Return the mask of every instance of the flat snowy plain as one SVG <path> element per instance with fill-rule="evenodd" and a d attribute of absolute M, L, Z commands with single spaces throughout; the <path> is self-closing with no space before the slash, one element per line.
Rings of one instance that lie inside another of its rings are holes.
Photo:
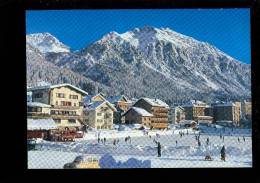
<path fill-rule="evenodd" d="M 86 133 L 83 139 L 78 139 L 74 142 L 59 142 L 39 141 L 40 146 L 39 150 L 33 151 L 28 151 L 28 168 L 31 169 L 39 168 L 54 169 L 61 169 L 65 163 L 72 162 L 77 155 L 92 156 L 96 156 L 100 157 L 107 153 L 111 154 L 117 161 L 125 161 L 130 158 L 135 158 L 139 160 L 151 160 L 151 168 L 170 168 L 211 167 L 252 167 L 252 147 L 251 130 L 243 130 L 219 129 L 207 128 L 207 129 L 202 130 L 200 137 L 201 144 L 200 148 L 195 138 L 196 133 L 189 129 L 187 135 L 187 129 L 183 130 L 184 136 L 180 137 L 179 130 L 155 131 L 148 131 L 148 135 L 144 134 L 144 132 L 140 130 L 127 130 L 119 131 L 115 130 L 101 131 L 100 138 L 105 138 L 107 139 L 105 144 L 97 142 L 98 132 L 94 131 Z M 220 149 L 224 144 L 226 148 L 226 162 L 220 161 Z M 159 141 L 162 146 L 162 157 L 157 157 L 157 146 L 153 140 Z M 214 161 L 205 161 L 204 159 L 207 154 L 211 155 Z M 125 136 L 131 136 L 131 142 L 125 142 Z M 113 145 L 113 139 L 119 139 L 119 143 L 117 145 Z M 206 139 L 209 138 L 209 145 L 206 145 Z M 220 137 L 220 132 L 224 137 L 224 141 Z M 245 137 L 245 142 L 242 138 Z"/>

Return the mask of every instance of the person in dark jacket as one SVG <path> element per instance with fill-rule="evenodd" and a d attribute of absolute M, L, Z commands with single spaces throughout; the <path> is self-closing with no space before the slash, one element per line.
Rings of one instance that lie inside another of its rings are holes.
<path fill-rule="evenodd" d="M 161 146 L 160 142 L 157 143 L 158 147 L 157 145 L 158 151 L 158 157 L 161 157 Z"/>
<path fill-rule="evenodd" d="M 221 156 L 221 160 L 225 161 L 226 156 L 225 147 L 224 145 L 221 149 L 221 153 L 220 151 Z"/>

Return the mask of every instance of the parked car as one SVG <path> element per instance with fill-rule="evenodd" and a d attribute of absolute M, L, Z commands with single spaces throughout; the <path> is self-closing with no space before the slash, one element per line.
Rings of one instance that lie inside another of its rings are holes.
<path fill-rule="evenodd" d="M 98 158 L 94 157 L 89 157 L 77 156 L 74 160 L 74 161 L 70 163 L 66 163 L 63 168 L 65 169 L 84 168 L 100 168 L 99 163 L 99 162 Z"/>

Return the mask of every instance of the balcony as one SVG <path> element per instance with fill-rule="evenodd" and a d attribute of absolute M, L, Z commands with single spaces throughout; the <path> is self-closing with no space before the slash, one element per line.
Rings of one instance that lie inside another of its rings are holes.
<path fill-rule="evenodd" d="M 83 107 L 77 106 L 62 106 L 52 105 L 52 109 L 60 109 L 73 110 L 78 110 L 82 108 Z"/>
<path fill-rule="evenodd" d="M 31 118 L 29 117 L 34 118 L 50 118 L 51 116 L 51 115 L 47 113 L 43 113 L 31 112 L 27 112 L 27 117 Z"/>

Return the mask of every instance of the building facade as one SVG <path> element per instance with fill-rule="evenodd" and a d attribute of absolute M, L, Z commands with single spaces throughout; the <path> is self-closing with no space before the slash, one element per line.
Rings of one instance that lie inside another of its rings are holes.
<path fill-rule="evenodd" d="M 147 127 L 151 127 L 151 119 L 153 116 L 152 114 L 148 112 L 144 109 L 137 107 L 131 107 L 130 109 L 126 111 L 123 115 L 125 118 L 125 123 L 128 124 L 141 124 Z"/>
<path fill-rule="evenodd" d="M 142 98 L 141 98 L 132 106 L 137 107 L 144 109 L 153 115 L 151 118 L 151 128 L 154 129 L 163 129 L 168 128 L 168 118 L 169 106 L 165 103 L 162 101 L 158 99 Z"/>
<path fill-rule="evenodd" d="M 194 120 L 199 116 L 205 116 L 209 114 L 210 114 L 209 109 L 206 109 L 211 107 L 206 104 L 206 103 L 199 101 L 190 101 L 190 102 L 182 106 L 184 108 L 185 112 L 185 119 L 188 120 Z"/>
<path fill-rule="evenodd" d="M 172 123 L 177 124 L 178 124 L 184 120 L 185 120 L 185 112 L 184 108 L 180 106 L 177 106 L 172 108 L 169 116 L 171 119 L 169 119 Z"/>
<path fill-rule="evenodd" d="M 241 115 L 241 105 L 238 103 L 229 102 L 227 103 L 223 103 L 214 105 L 214 121 L 230 121 L 234 124 L 232 125 L 238 126 L 240 125 Z"/>
<path fill-rule="evenodd" d="M 72 85 L 68 84 L 60 84 L 56 85 L 49 85 L 37 87 L 28 88 L 28 91 L 32 92 L 32 102 L 36 102 L 45 104 L 50 105 L 50 114 L 60 129 L 65 129 L 74 128 L 78 129 L 81 127 L 83 110 L 83 106 L 82 101 L 84 96 L 88 94 L 88 93 Z"/>
<path fill-rule="evenodd" d="M 114 106 L 117 110 L 118 111 L 114 113 L 114 123 L 125 123 L 125 116 L 122 115 L 130 108 L 132 104 L 124 95 L 119 95 L 121 96 L 114 96 L 107 98 L 107 102 L 108 101 L 114 105 Z"/>
<path fill-rule="evenodd" d="M 83 118 L 84 124 L 90 127 L 97 129 L 112 129 L 113 127 L 113 115 L 115 111 L 116 113 L 116 109 L 112 104 L 105 100 L 106 101 L 97 101 L 92 103 L 87 106 L 84 107 Z"/>

